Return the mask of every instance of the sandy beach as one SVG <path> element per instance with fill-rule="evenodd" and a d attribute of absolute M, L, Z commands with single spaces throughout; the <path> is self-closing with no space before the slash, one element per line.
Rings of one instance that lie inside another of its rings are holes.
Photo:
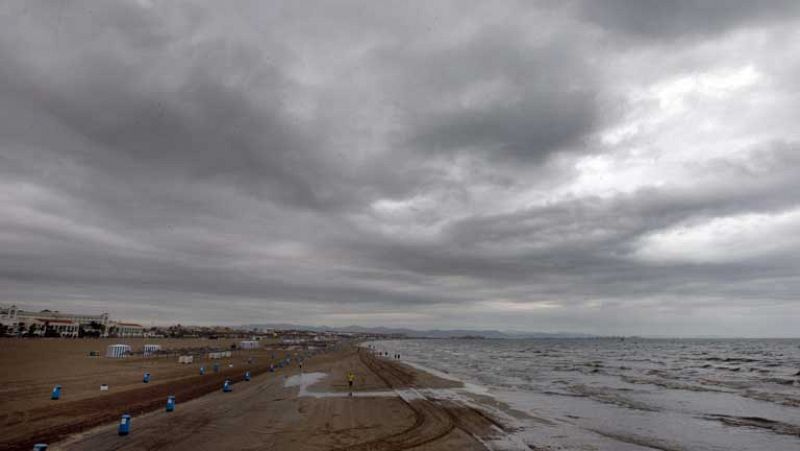
<path fill-rule="evenodd" d="M 456 388 L 460 383 L 430 375 L 385 357 L 377 357 L 352 345 L 310 357 L 304 363 L 302 375 L 296 362 L 270 373 L 264 355 L 249 367 L 245 355 L 236 356 L 233 368 L 226 368 L 218 374 L 197 375 L 197 363 L 175 371 L 188 371 L 193 375 L 170 373 L 172 377 L 159 383 L 142 384 L 140 380 L 124 390 L 91 397 L 88 392 L 75 394 L 77 399 L 49 400 L 44 376 L 38 374 L 40 398 L 26 408 L 4 389 L 2 401 L 4 408 L 0 441 L 3 449 L 29 449 L 34 442 L 48 442 L 51 449 L 71 450 L 102 449 L 161 449 L 190 450 L 250 449 L 313 450 L 343 449 L 364 450 L 436 449 L 453 450 L 486 449 L 484 439 L 501 431 L 502 425 L 487 413 L 463 403 L 428 397 L 422 392 L 429 389 Z M 121 437 L 116 434 L 119 418 L 124 412 L 133 416 L 130 436 Z M 171 394 L 178 398 L 175 412 L 164 412 L 166 397 Z M 349 396 L 346 375 L 352 371 L 356 376 L 354 396 Z M 225 394 L 220 388 L 225 377 L 234 380 L 233 391 Z M 250 382 L 243 381 L 244 370 L 249 370 L 255 375 Z M 162 375 L 153 369 L 154 381 Z M 138 366 L 130 371 L 140 376 Z M 273 352 L 263 348 L 262 354 Z"/>

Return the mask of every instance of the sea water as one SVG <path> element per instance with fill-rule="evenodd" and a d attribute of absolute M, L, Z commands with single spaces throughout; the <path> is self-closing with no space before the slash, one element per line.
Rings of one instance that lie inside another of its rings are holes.
<path fill-rule="evenodd" d="M 613 339 L 590 339 L 483 340 L 477 339 L 379 341 L 371 343 L 380 350 L 401 354 L 403 361 L 464 381 L 471 390 L 490 396 L 512 407 L 511 433 L 515 439 L 507 442 L 509 448 L 518 447 L 519 443 L 538 449 L 635 450 L 651 449 L 674 450 L 800 450 L 800 340 L 723 340 Z M 495 448 L 503 449 L 503 438 L 498 436 Z"/>

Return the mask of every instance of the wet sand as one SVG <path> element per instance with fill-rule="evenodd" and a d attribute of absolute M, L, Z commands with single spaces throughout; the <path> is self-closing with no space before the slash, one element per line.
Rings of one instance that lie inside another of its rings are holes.
<path fill-rule="evenodd" d="M 131 434 L 123 438 L 117 435 L 118 417 L 127 410 L 121 404 L 111 408 L 117 410 L 112 421 L 70 436 L 59 443 L 51 442 L 50 449 L 75 450 L 97 449 L 200 450 L 242 449 L 317 450 L 340 449 L 367 450 L 459 450 L 486 449 L 484 439 L 502 430 L 502 425 L 486 413 L 467 404 L 428 397 L 423 392 L 429 388 L 457 387 L 460 383 L 438 378 L 389 359 L 376 357 L 352 345 L 339 350 L 314 356 L 305 361 L 302 377 L 296 363 L 274 373 L 261 372 L 247 383 L 238 378 L 231 393 L 223 393 L 221 389 L 223 376 L 213 379 L 206 376 L 181 381 L 176 385 L 163 384 L 164 393 L 159 392 L 157 404 L 142 406 L 140 411 L 128 412 L 133 415 Z M 187 402 L 193 393 L 176 392 L 177 409 L 169 414 L 163 410 L 168 390 L 192 390 L 201 385 L 210 389 L 210 393 Z M 349 397 L 346 376 L 348 370 L 356 373 L 355 396 Z"/>

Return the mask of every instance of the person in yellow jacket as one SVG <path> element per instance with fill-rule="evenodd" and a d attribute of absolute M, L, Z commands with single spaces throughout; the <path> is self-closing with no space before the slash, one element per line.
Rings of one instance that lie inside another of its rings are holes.
<path fill-rule="evenodd" d="M 348 384 L 350 392 L 349 395 L 352 396 L 353 392 L 353 387 L 355 379 L 355 375 L 351 370 L 347 375 Z"/>

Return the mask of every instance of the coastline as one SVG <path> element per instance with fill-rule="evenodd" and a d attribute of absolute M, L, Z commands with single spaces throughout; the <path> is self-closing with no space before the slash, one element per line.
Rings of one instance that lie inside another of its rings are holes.
<path fill-rule="evenodd" d="M 382 340 L 371 343 L 378 349 L 403 355 L 405 363 L 421 369 L 434 368 L 434 374 L 460 379 L 466 386 L 458 394 L 475 396 L 481 406 L 498 406 L 499 415 L 512 430 L 508 435 L 535 449 L 593 449 L 613 451 L 700 449 L 796 449 L 800 430 L 798 406 L 797 341 L 777 342 L 770 340 L 696 340 L 684 341 L 639 339 L 623 341 L 615 340 L 487 340 L 480 343 L 456 339 L 436 341 L 413 340 Z M 497 449 L 508 449 L 499 443 Z"/>

